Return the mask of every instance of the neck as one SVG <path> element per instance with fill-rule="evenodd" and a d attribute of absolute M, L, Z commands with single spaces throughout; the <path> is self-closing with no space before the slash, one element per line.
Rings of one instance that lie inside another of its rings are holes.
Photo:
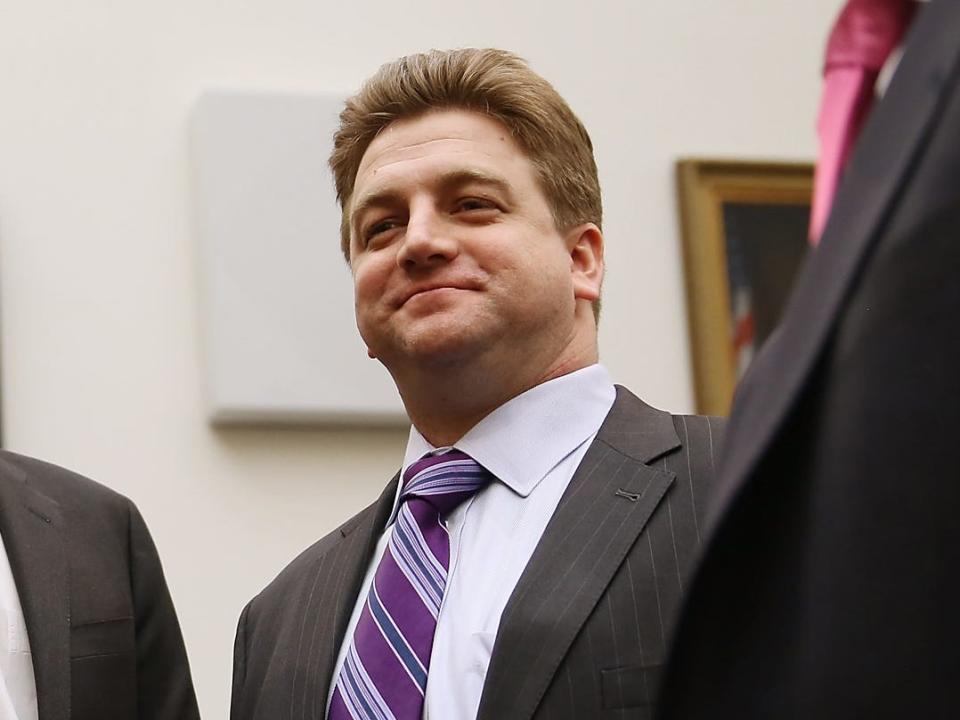
<path fill-rule="evenodd" d="M 590 351 L 575 354 L 531 371 L 516 367 L 499 369 L 474 367 L 434 368 L 402 378 L 394 376 L 412 423 L 426 440 L 436 447 L 452 446 L 489 414 L 513 398 L 540 384 L 583 368 L 598 362 L 595 343 Z"/>

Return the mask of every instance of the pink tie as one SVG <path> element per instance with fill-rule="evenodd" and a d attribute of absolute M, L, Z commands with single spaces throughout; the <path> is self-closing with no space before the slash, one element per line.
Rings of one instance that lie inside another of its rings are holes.
<path fill-rule="evenodd" d="M 876 80 L 889 55 L 899 44 L 912 18 L 916 5 L 913 0 L 848 0 L 834 26 L 827 44 L 824 71 L 824 86 L 818 122 L 820 149 L 815 175 L 809 242 L 816 245 L 823 230 L 845 164 L 872 102 Z"/>

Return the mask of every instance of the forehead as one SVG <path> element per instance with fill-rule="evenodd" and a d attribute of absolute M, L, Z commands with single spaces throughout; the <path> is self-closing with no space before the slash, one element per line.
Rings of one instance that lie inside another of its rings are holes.
<path fill-rule="evenodd" d="M 363 156 L 356 176 L 354 197 L 358 198 L 377 187 L 399 180 L 424 179 L 433 171 L 442 172 L 457 168 L 479 170 L 498 175 L 517 183 L 533 177 L 533 166 L 503 123 L 473 111 L 455 109 L 431 112 L 415 118 L 398 120 L 389 125 L 371 142 Z"/>

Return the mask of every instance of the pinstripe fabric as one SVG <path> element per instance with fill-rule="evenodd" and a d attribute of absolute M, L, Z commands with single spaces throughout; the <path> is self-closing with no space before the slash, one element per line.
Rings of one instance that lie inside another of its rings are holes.
<path fill-rule="evenodd" d="M 259 595 L 248 604 L 241 615 L 235 645 L 231 720 L 315 720 L 323 718 L 336 656 L 368 562 L 380 530 L 385 524 L 393 503 L 398 477 L 395 477 L 375 503 L 302 553 Z"/>
<path fill-rule="evenodd" d="M 581 464 L 505 610 L 491 660 L 478 717 L 487 720 L 647 718 L 673 620 L 698 545 L 706 496 L 723 425 L 716 419 L 673 416 L 649 407 L 620 387 L 617 400 Z M 396 487 L 393 482 L 375 504 L 300 556 L 242 612 L 236 643 L 232 720 L 321 720 L 335 658 L 378 533 L 386 524 Z"/>
<path fill-rule="evenodd" d="M 617 401 L 575 476 L 503 615 L 478 716 L 482 720 L 649 718 L 674 619 L 699 546 L 699 530 L 722 434 L 722 421 L 714 418 L 671 416 L 646 405 L 620 387 Z"/>

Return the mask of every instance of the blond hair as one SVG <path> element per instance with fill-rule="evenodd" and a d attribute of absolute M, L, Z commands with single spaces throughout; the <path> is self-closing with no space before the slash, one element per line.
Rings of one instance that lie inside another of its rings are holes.
<path fill-rule="evenodd" d="M 440 109 L 463 109 L 478 112 L 503 124 L 533 164 L 557 228 L 562 231 L 587 222 L 602 226 L 602 203 L 592 144 L 586 129 L 555 89 L 515 54 L 497 49 L 458 49 L 409 55 L 382 66 L 347 103 L 340 115 L 340 126 L 334 137 L 334 149 L 329 159 L 342 212 L 341 235 L 342 250 L 349 263 L 350 251 L 349 205 L 361 160 L 371 142 L 390 123 Z"/>

